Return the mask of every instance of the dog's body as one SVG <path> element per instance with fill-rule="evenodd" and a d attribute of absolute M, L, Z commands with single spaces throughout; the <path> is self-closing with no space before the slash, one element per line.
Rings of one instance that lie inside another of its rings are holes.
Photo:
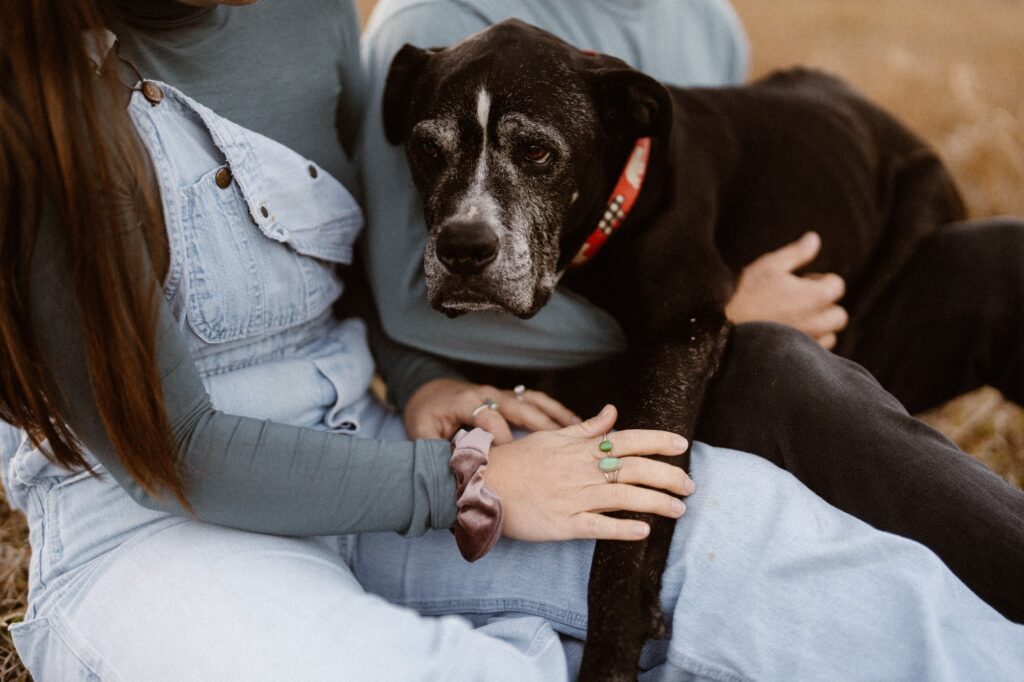
<path fill-rule="evenodd" d="M 385 96 L 385 128 L 392 143 L 406 142 L 415 181 L 424 199 L 429 234 L 425 263 L 431 304 L 449 314 L 499 307 L 524 317 L 537 313 L 559 280 L 610 312 L 627 332 L 629 352 L 599 372 L 580 373 L 571 393 L 555 391 L 579 410 L 596 397 L 619 402 L 621 427 L 663 429 L 692 437 L 704 392 L 724 352 L 729 328 L 723 312 L 739 272 L 749 262 L 813 229 L 822 235 L 822 251 L 808 270 L 839 273 L 848 283 L 844 305 L 854 316 L 884 294 L 921 239 L 938 225 L 963 218 L 962 200 L 940 161 L 922 141 L 837 79 L 804 69 L 780 73 L 746 88 L 669 89 L 612 58 L 578 51 L 553 36 L 523 23 L 507 20 L 448 49 L 427 51 L 407 46 L 395 57 Z M 591 574 L 588 640 L 581 679 L 633 679 L 642 642 L 665 634 L 657 593 L 674 523 L 651 516 L 651 537 L 640 543 L 598 542 Z M 607 244 L 578 268 L 569 265 L 602 218 L 610 194 L 640 138 L 652 138 L 645 179 L 635 205 Z"/>

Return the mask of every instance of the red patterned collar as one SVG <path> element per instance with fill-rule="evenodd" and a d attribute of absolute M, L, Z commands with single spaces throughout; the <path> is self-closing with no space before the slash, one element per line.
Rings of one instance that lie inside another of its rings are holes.
<path fill-rule="evenodd" d="M 597 227 L 582 246 L 572 262 L 571 266 L 579 266 L 592 259 L 608 239 L 621 225 L 634 205 L 642 187 L 648 165 L 651 142 L 651 137 L 638 138 L 631 154 L 608 201 L 605 211 Z"/>

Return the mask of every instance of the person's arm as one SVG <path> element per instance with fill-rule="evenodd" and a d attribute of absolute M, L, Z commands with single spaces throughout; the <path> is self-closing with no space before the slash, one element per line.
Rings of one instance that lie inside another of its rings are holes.
<path fill-rule="evenodd" d="M 422 254 L 426 236 L 420 201 L 412 183 L 402 148 L 389 145 L 384 137 L 381 118 L 382 91 L 391 59 L 411 35 L 420 46 L 448 45 L 487 26 L 485 18 L 445 3 L 408 6 L 381 24 L 372 21 L 364 37 L 363 59 L 368 81 L 366 107 L 357 149 L 363 180 L 368 232 L 364 250 L 370 279 L 383 325 L 388 335 L 406 344 L 440 356 L 484 364 L 530 368 L 549 368 L 579 365 L 625 349 L 625 339 L 619 326 L 608 314 L 574 294 L 558 290 L 537 316 L 527 321 L 499 313 L 473 313 L 451 320 L 428 305 L 422 268 Z"/>
<path fill-rule="evenodd" d="M 289 535 L 312 535 L 391 530 L 417 535 L 431 528 L 449 528 L 455 520 L 455 482 L 448 468 L 450 444 L 443 440 L 377 441 L 225 414 L 214 409 L 189 354 L 186 342 L 162 296 L 157 338 L 158 361 L 168 416 L 177 441 L 189 499 L 197 519 L 246 530 Z M 53 215 L 45 215 L 32 265 L 31 298 L 36 329 L 52 376 L 66 398 L 61 410 L 77 437 L 136 501 L 147 507 L 187 514 L 170 496 L 153 499 L 128 475 L 108 438 L 93 396 L 78 311 L 60 231 Z"/>

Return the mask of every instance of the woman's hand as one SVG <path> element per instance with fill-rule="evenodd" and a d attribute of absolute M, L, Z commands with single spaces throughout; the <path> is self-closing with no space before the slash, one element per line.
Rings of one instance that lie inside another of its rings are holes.
<path fill-rule="evenodd" d="M 541 391 L 525 390 L 520 399 L 513 391 L 448 379 L 438 379 L 426 383 L 417 390 L 407 403 L 403 416 L 404 424 L 410 438 L 446 439 L 452 437 L 458 428 L 464 425 L 479 427 L 491 433 L 496 444 L 512 442 L 511 427 L 520 427 L 533 431 L 552 430 L 580 422 L 579 418 L 570 410 Z M 495 401 L 497 409 L 476 410 L 488 400 Z"/>
<path fill-rule="evenodd" d="M 609 434 L 614 449 L 606 455 L 598 446 L 614 425 L 617 415 L 615 408 L 608 405 L 597 417 L 559 430 L 536 433 L 511 443 L 491 447 L 488 466 L 482 473 L 485 484 L 501 498 L 504 514 L 503 534 L 514 539 L 533 541 L 550 541 L 585 538 L 624 540 L 641 540 L 650 533 L 649 525 L 641 521 L 611 518 L 601 512 L 621 510 L 650 513 L 676 519 L 684 513 L 685 505 L 675 497 L 688 495 L 695 490 L 694 483 L 680 467 L 631 455 L 679 455 L 686 451 L 687 441 L 680 436 L 664 431 L 628 430 Z M 598 460 L 611 455 L 627 458 L 622 462 L 617 483 L 609 483 L 598 467 Z"/>

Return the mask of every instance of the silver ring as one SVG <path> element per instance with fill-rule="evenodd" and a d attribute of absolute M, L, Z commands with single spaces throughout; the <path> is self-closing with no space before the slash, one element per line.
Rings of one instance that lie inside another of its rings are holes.
<path fill-rule="evenodd" d="M 514 387 L 513 391 L 515 395 L 515 399 L 519 401 L 525 401 L 525 396 L 526 388 L 524 384 L 520 384 Z"/>
<path fill-rule="evenodd" d="M 471 418 L 476 418 L 484 409 L 491 409 L 497 411 L 499 408 L 497 402 L 496 402 L 490 398 L 485 398 L 483 402 L 472 411 Z"/>
<path fill-rule="evenodd" d="M 608 472 L 603 472 L 607 482 L 610 483 L 617 483 L 620 469 L 616 469 L 616 470 Z"/>

